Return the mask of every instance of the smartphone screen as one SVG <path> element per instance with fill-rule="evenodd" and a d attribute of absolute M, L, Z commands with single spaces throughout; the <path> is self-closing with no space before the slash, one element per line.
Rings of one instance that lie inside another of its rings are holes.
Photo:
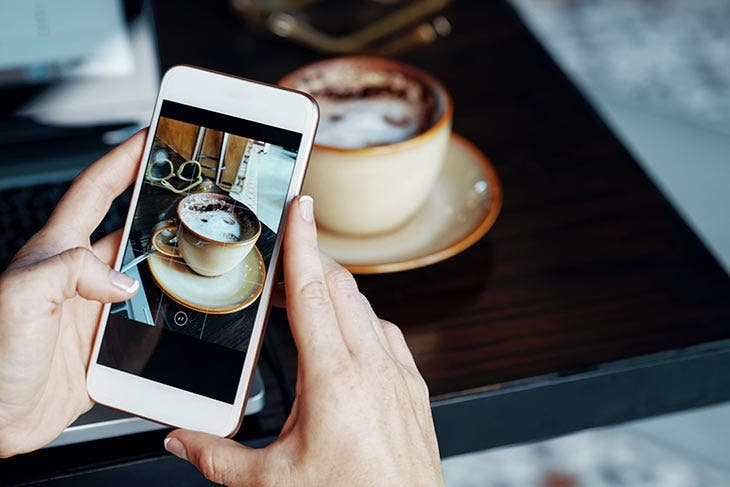
<path fill-rule="evenodd" d="M 148 160 L 144 162 L 144 174 L 128 239 L 125 243 L 122 271 L 140 281 L 139 292 L 130 300 L 112 306 L 98 356 L 98 364 L 230 404 L 234 403 L 252 331 L 258 314 L 266 312 L 259 303 L 271 260 L 301 139 L 300 133 L 165 100 L 162 105 Z"/>

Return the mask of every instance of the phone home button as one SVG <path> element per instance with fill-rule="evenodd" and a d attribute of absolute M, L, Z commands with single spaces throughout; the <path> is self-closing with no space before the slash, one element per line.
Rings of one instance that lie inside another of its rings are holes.
<path fill-rule="evenodd" d="M 173 322 L 178 326 L 182 326 L 186 325 L 188 321 L 188 317 L 186 313 L 183 311 L 177 311 L 173 317 Z"/>

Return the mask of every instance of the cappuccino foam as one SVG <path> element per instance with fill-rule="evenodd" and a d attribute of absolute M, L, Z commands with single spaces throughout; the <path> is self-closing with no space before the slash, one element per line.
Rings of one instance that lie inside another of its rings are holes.
<path fill-rule="evenodd" d="M 195 232 L 209 239 L 221 242 L 233 243 L 249 239 L 255 234 L 256 229 L 253 223 L 247 219 L 237 214 L 235 206 L 227 202 L 216 199 L 206 201 L 198 201 L 192 202 L 186 207 L 183 218 L 186 225 Z"/>
<path fill-rule="evenodd" d="M 316 98 L 323 113 L 316 139 L 318 144 L 343 148 L 354 149 L 393 143 L 405 140 L 414 136 L 421 132 L 421 108 L 401 99 L 383 96 L 362 99 L 344 100 L 330 100 L 326 98 Z"/>
<path fill-rule="evenodd" d="M 296 88 L 309 92 L 317 101 L 321 110 L 321 118 L 315 142 L 322 145 L 350 149 L 355 149 L 394 143 L 409 139 L 428 129 L 432 125 L 435 105 L 432 93 L 424 84 L 400 72 L 370 70 L 363 67 L 349 65 L 323 68 L 297 82 Z"/>
<path fill-rule="evenodd" d="M 200 213 L 191 213 L 190 218 L 185 221 L 190 228 L 199 234 L 220 242 L 237 242 L 241 240 L 242 232 L 241 224 L 236 216 L 228 211 L 224 210 L 216 210 Z"/>

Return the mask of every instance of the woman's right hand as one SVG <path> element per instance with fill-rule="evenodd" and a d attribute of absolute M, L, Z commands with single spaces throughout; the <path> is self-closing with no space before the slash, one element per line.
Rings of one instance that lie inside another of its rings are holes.
<path fill-rule="evenodd" d="M 443 485 L 438 447 L 431 415 L 428 391 L 399 328 L 377 317 L 348 271 L 318 251 L 311 197 L 303 196 L 291 204 L 284 241 L 284 266 L 288 317 L 299 353 L 295 403 L 278 440 L 264 449 L 250 449 L 231 440 L 193 431 L 175 430 L 165 440 L 166 448 L 174 454 L 193 463 L 210 480 L 228 485 Z"/>

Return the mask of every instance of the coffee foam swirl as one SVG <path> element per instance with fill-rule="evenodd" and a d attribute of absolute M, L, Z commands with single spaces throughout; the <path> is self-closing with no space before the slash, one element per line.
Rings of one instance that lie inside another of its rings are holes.
<path fill-rule="evenodd" d="M 435 103 L 432 93 L 424 84 L 400 72 L 381 70 L 371 70 L 361 67 L 347 65 L 337 67 L 333 66 L 317 70 L 299 80 L 294 86 L 313 95 L 319 104 L 322 114 L 316 140 L 317 144 L 352 149 L 395 143 L 408 139 L 428 129 L 433 123 Z"/>
<path fill-rule="evenodd" d="M 250 239 L 256 232 L 256 228 L 253 222 L 247 218 L 243 209 L 239 208 L 228 202 L 219 199 L 211 198 L 206 200 L 191 201 L 184 209 L 181 216 L 186 225 L 196 233 L 215 241 L 233 243 Z"/>

